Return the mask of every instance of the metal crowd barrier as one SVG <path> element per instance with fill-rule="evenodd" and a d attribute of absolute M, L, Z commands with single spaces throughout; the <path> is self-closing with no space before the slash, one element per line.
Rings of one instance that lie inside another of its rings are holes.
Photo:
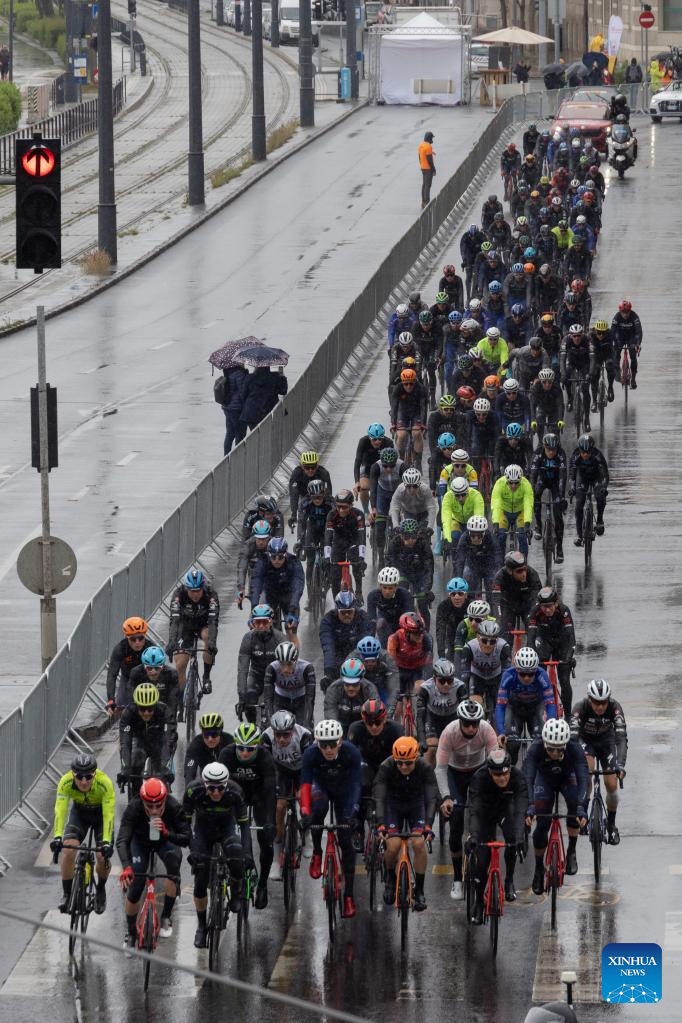
<path fill-rule="evenodd" d="M 37 830 L 48 823 L 29 801 L 31 791 L 45 771 L 56 780 L 58 773 L 51 761 L 65 739 L 76 745 L 83 741 L 71 728 L 90 687 L 101 673 L 115 643 L 120 639 L 121 622 L 132 613 L 151 617 L 186 570 L 212 545 L 257 493 L 262 490 L 310 423 L 313 413 L 394 289 L 438 234 L 484 164 L 491 168 L 490 152 L 506 130 L 520 117 L 522 96 L 508 101 L 490 122 L 454 175 L 393 249 L 318 349 L 306 370 L 273 412 L 206 476 L 153 534 L 127 565 L 105 581 L 86 606 L 69 639 L 19 707 L 0 723 L 0 826 L 16 811 Z"/>

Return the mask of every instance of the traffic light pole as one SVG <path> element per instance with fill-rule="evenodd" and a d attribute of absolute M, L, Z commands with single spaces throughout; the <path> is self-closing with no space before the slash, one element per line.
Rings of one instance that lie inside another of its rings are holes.
<path fill-rule="evenodd" d="M 40 440 L 41 519 L 42 523 L 41 537 L 43 576 L 43 595 L 40 602 L 41 646 L 42 670 L 44 671 L 57 653 L 57 634 L 56 601 L 53 590 L 53 572 L 50 524 L 49 486 L 48 419 L 46 373 L 45 328 L 44 306 L 38 306 L 36 311 L 38 363 L 39 436 Z"/>
<path fill-rule="evenodd" d="M 117 264 L 117 242 L 114 161 L 112 70 L 111 39 L 111 17 L 110 0 L 99 0 L 98 69 L 99 141 L 99 193 L 98 216 L 98 247 L 109 255 L 112 264 Z"/>
<path fill-rule="evenodd" d="M 262 161 L 266 159 L 266 133 L 264 99 L 262 16 L 262 0 L 252 0 L 252 87 L 253 91 L 252 102 L 252 153 L 254 161 Z"/>
<path fill-rule="evenodd" d="M 204 167 L 201 84 L 200 19 L 199 0 L 188 0 L 188 51 L 189 73 L 189 139 L 188 162 L 188 201 L 190 206 L 201 205 L 205 203 L 204 182 Z"/>

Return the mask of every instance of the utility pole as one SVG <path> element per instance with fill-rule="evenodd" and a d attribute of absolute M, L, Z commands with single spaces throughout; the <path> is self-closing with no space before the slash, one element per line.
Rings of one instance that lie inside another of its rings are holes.
<path fill-rule="evenodd" d="M 279 48 L 280 44 L 279 17 L 279 0 L 271 0 L 271 21 L 270 38 L 271 48 Z M 300 8 L 299 10 L 299 34 L 300 32 Z"/>
<path fill-rule="evenodd" d="M 9 71 L 9 81 L 13 82 L 13 64 L 14 42 L 14 0 L 9 0 Z"/>
<path fill-rule="evenodd" d="M 351 81 L 351 88 L 350 95 L 351 99 L 357 99 L 359 94 L 359 90 L 356 48 L 356 4 L 357 0 L 346 0 L 346 64 L 350 71 Z"/>
<path fill-rule="evenodd" d="M 252 0 L 253 31 L 252 38 L 252 152 L 254 161 L 262 161 L 266 159 L 266 133 L 264 99 L 262 18 L 262 0 Z"/>
<path fill-rule="evenodd" d="M 42 526 L 41 535 L 43 578 L 43 595 L 40 602 L 42 668 L 43 672 L 55 656 L 57 651 L 56 601 L 53 590 L 52 551 L 50 528 L 49 482 L 48 421 L 46 373 L 45 329 L 44 306 L 37 306 L 38 385 L 40 457 L 41 501 L 41 514 Z"/>
<path fill-rule="evenodd" d="M 538 0 L 538 34 L 547 37 L 547 0 Z M 541 70 L 548 62 L 547 57 L 547 43 L 542 43 L 538 48 L 538 56 L 539 66 Z"/>
<path fill-rule="evenodd" d="M 98 69 L 99 141 L 99 193 L 98 216 L 98 247 L 107 253 L 113 265 L 117 264 L 117 238 L 114 163 L 113 108 L 112 60 L 111 49 L 111 15 L 110 0 L 99 0 Z"/>
<path fill-rule="evenodd" d="M 199 0 L 188 0 L 187 8 L 188 14 L 188 52 L 189 74 L 189 140 L 188 163 L 188 200 L 190 206 L 201 205 L 205 202 L 204 185 L 204 164 L 202 118 L 200 35 L 200 19 Z"/>
<path fill-rule="evenodd" d="M 74 71 L 74 52 L 73 48 L 74 30 L 74 19 L 73 0 L 64 0 L 64 9 L 66 36 L 66 60 L 67 66 L 64 93 L 64 98 L 66 103 L 76 102 L 78 98 L 78 87 L 75 80 Z"/>
<path fill-rule="evenodd" d="M 314 72 L 312 48 L 312 9 L 310 0 L 301 0 L 299 11 L 300 20 L 299 25 L 299 67 L 300 89 L 300 114 L 299 119 L 301 127 L 313 127 L 315 123 L 314 102 Z"/>
<path fill-rule="evenodd" d="M 251 0 L 243 0 L 243 34 L 246 36 L 250 36 L 252 32 L 252 11 Z"/>

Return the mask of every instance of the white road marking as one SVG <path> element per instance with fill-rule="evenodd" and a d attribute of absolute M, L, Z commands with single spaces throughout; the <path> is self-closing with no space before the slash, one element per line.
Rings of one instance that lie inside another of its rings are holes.
<path fill-rule="evenodd" d="M 170 433 L 174 431 L 180 424 L 180 420 L 176 420 L 168 425 L 168 426 L 161 429 L 159 433 Z"/>
<path fill-rule="evenodd" d="M 97 366 L 96 366 L 89 369 L 79 371 L 81 375 L 89 375 L 97 371 L 99 367 Z"/>
<path fill-rule="evenodd" d="M 175 344 L 176 342 L 175 340 L 171 340 L 166 342 L 153 346 L 149 349 L 153 351 L 160 350 L 171 345 Z"/>
<path fill-rule="evenodd" d="M 137 457 L 141 453 L 138 451 L 131 451 L 119 461 L 115 464 L 119 467 L 125 467 Z"/>
<path fill-rule="evenodd" d="M 78 501 L 88 493 L 91 488 L 91 485 L 87 485 L 77 492 L 68 499 L 69 501 L 76 502 Z"/>

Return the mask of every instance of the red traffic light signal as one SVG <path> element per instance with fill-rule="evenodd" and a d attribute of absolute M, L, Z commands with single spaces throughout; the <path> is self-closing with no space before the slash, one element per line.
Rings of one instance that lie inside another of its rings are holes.
<path fill-rule="evenodd" d="M 20 269 L 32 269 L 36 272 L 61 267 L 61 139 L 43 139 L 37 134 L 31 138 L 15 139 L 16 204 L 16 266 Z"/>
<path fill-rule="evenodd" d="M 44 144 L 36 143 L 22 155 L 21 161 L 23 169 L 29 176 L 36 177 L 46 177 L 52 173 L 55 167 L 56 162 L 54 152 Z"/>

